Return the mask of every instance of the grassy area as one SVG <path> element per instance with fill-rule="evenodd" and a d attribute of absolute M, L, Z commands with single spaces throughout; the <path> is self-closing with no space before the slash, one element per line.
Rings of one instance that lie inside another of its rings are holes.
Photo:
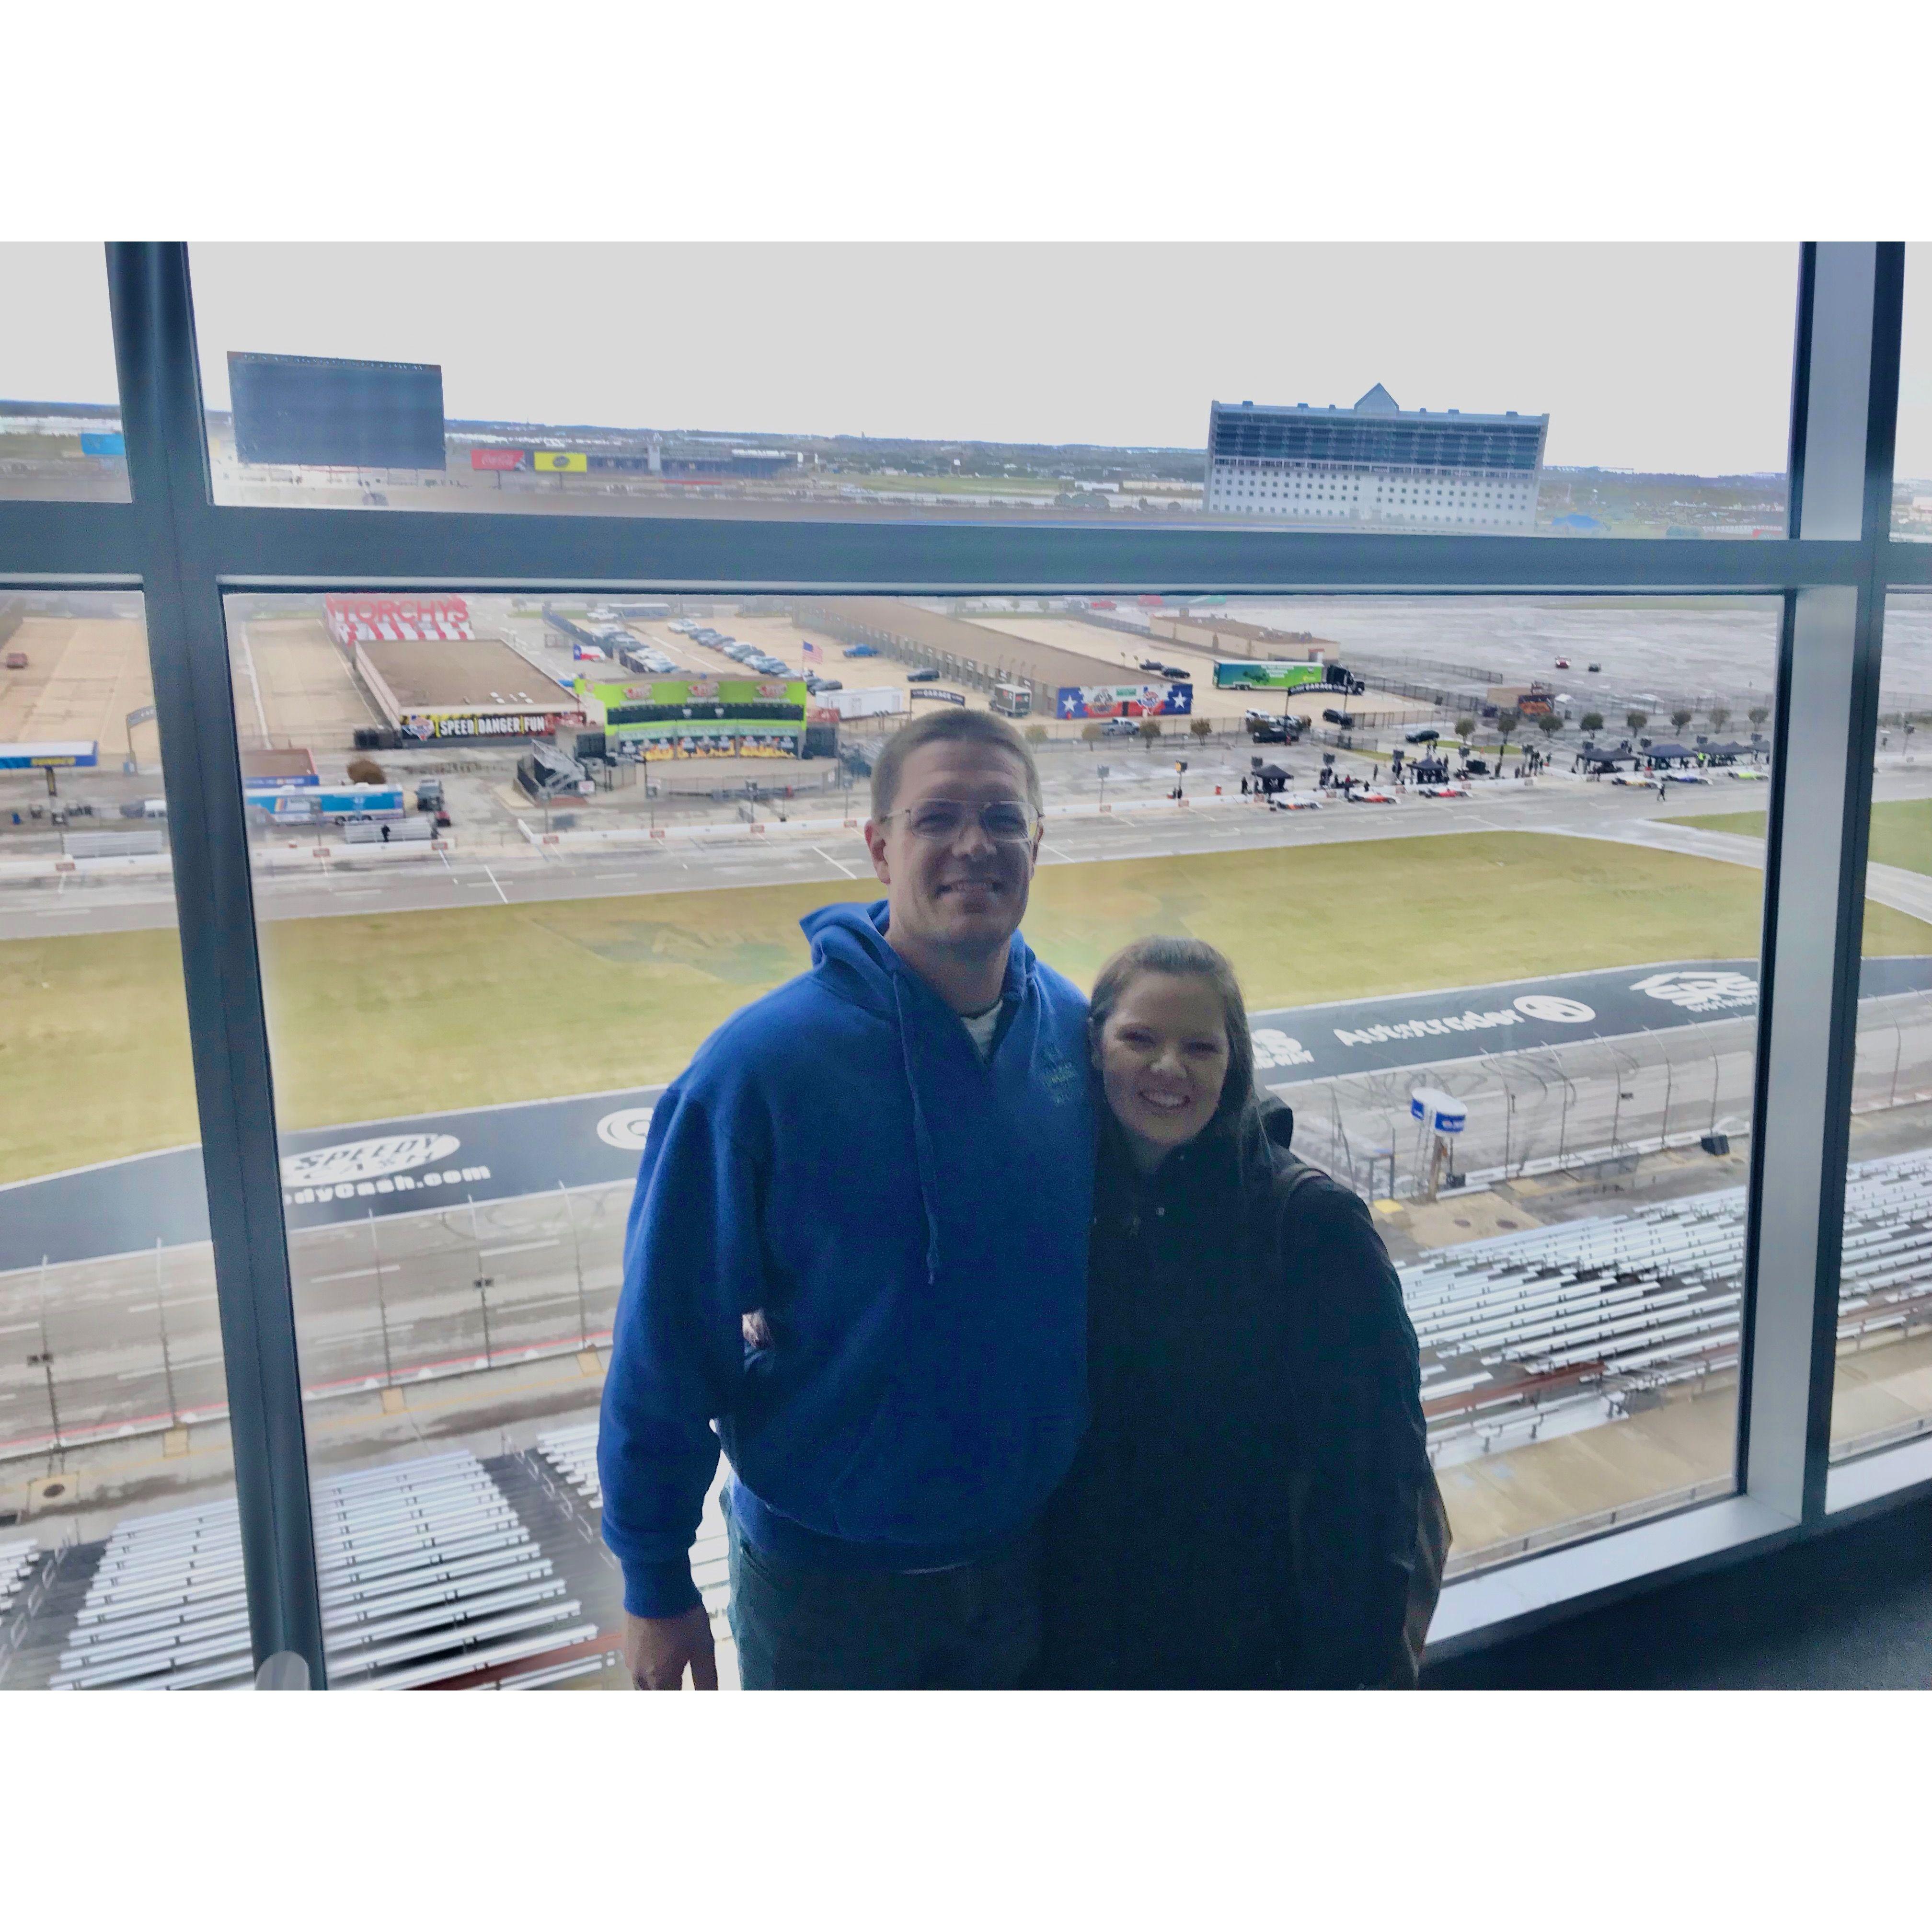
<path fill-rule="evenodd" d="M 1932 876 L 1932 799 L 1880 802 L 1872 807 L 1869 862 L 1889 866 Z M 1762 810 L 1677 818 L 1665 821 L 1761 839 L 1766 836 L 1768 812 Z"/>
<path fill-rule="evenodd" d="M 700 1039 L 740 1006 L 806 964 L 797 919 L 817 904 L 873 895 L 857 881 L 273 921 L 261 933 L 282 1119 L 302 1127 L 646 1083 L 675 1075 Z M 1026 934 L 1040 954 L 1084 984 L 1118 945 L 1149 932 L 1188 932 L 1219 946 L 1235 961 L 1256 1006 L 1273 1006 L 1671 958 L 1750 956 L 1758 944 L 1760 877 L 1734 865 L 1607 842 L 1498 832 L 1048 867 L 1039 874 Z M 196 1138 L 176 938 L 164 932 L 50 938 L 0 944 L 0 1075 L 10 1102 L 0 1128 L 0 1181 Z M 1868 908 L 1868 951 L 1932 952 L 1932 928 L 1876 904 Z"/>

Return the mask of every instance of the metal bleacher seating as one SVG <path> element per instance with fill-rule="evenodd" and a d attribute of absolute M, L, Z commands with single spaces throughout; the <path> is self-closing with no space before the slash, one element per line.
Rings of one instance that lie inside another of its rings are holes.
<path fill-rule="evenodd" d="M 332 1478 L 316 1484 L 313 1504 L 329 1679 L 333 1688 L 391 1690 L 441 1682 L 595 1638 L 596 1625 L 578 1621 L 580 1609 L 477 1457 L 463 1450 Z M 253 1679 L 236 1505 L 228 1500 L 123 1521 L 106 1545 L 50 1688 L 244 1687 Z"/>
<path fill-rule="evenodd" d="M 710 1616 L 716 1639 L 722 1645 L 730 1641 L 725 1612 L 730 1596 L 725 1526 L 722 1505 L 722 1491 L 730 1472 L 721 1458 L 720 1468 L 706 1497 L 692 1556 L 692 1578 Z M 586 1504 L 601 1510 L 602 1496 L 596 1459 L 598 1424 L 592 1421 L 542 1433 L 537 1438 L 537 1450 Z"/>
<path fill-rule="evenodd" d="M 1744 1190 L 1655 1204 L 1628 1215 L 1556 1224 L 1450 1248 L 1400 1270 L 1405 1299 L 1423 1352 L 1424 1400 L 1434 1454 L 1447 1461 L 1606 1419 L 1632 1392 L 1657 1389 L 1734 1367 L 1738 1359 L 1746 1208 Z M 1848 1176 L 1838 1334 L 1842 1342 L 1893 1328 L 1932 1324 L 1932 1150 L 1856 1163 Z"/>
<path fill-rule="evenodd" d="M 3 1618 L 24 1585 L 34 1564 L 39 1546 L 38 1541 L 31 1538 L 0 1544 L 0 1618 Z"/>

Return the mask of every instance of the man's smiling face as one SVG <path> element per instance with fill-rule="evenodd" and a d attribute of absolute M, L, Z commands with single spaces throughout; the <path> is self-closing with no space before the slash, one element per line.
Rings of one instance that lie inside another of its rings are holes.
<path fill-rule="evenodd" d="M 1029 801 L 1028 772 L 1021 760 L 1000 748 L 969 740 L 940 740 L 920 746 L 906 758 L 885 823 L 868 823 L 865 834 L 876 873 L 886 888 L 895 940 L 966 959 L 1003 953 L 1026 910 L 1041 832 Z M 1024 839 L 995 838 L 980 821 L 986 807 L 1017 808 L 1032 818 L 1032 830 Z M 922 822 L 948 816 L 958 821 L 950 836 L 934 836 L 921 829 Z M 964 808 L 948 814 L 940 808 L 949 805 Z"/>

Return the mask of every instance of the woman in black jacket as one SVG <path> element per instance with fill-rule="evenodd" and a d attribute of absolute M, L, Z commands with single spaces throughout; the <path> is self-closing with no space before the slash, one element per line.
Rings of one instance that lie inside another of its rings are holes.
<path fill-rule="evenodd" d="M 1277 1101 L 1257 1102 L 1245 1005 L 1228 962 L 1202 942 L 1162 938 L 1130 945 L 1103 968 L 1092 995 L 1092 1060 L 1106 1097 L 1090 1267 L 1090 1432 L 1046 1520 L 1042 1682 L 1065 1688 L 1334 1688 L 1413 1684 L 1421 1636 L 1438 1588 L 1448 1533 L 1426 1452 L 1416 1342 L 1386 1251 L 1360 1199 L 1286 1151 L 1293 1117 Z"/>

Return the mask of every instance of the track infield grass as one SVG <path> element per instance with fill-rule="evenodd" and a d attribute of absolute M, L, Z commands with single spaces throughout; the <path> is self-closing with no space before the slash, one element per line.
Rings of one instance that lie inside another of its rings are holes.
<path fill-rule="evenodd" d="M 807 964 L 798 919 L 816 905 L 876 897 L 868 881 L 846 886 L 811 884 L 270 921 L 260 932 L 280 1118 L 288 1127 L 318 1126 L 648 1084 L 675 1076 L 704 1037 L 738 1008 Z M 1759 944 L 1761 874 L 1726 862 L 1610 842 L 1504 832 L 1048 866 L 1037 874 L 1024 932 L 1040 955 L 1084 986 L 1119 944 L 1156 932 L 1193 934 L 1229 954 L 1257 1010 L 1660 961 L 1754 956 Z M 176 933 L 168 928 L 0 943 L 0 1072 L 8 1102 L 0 1124 L 0 1182 L 191 1142 L 197 1138 Z M 1867 906 L 1866 950 L 1874 954 L 1932 952 L 1932 926 L 1874 903 Z"/>
<path fill-rule="evenodd" d="M 1872 807 L 1868 861 L 1932 876 L 1932 798 L 1879 802 Z M 1684 815 L 1662 821 L 1762 840 L 1766 833 L 1767 811 L 1758 810 L 1706 815 Z M 1867 908 L 1868 927 L 1873 908 Z"/>

